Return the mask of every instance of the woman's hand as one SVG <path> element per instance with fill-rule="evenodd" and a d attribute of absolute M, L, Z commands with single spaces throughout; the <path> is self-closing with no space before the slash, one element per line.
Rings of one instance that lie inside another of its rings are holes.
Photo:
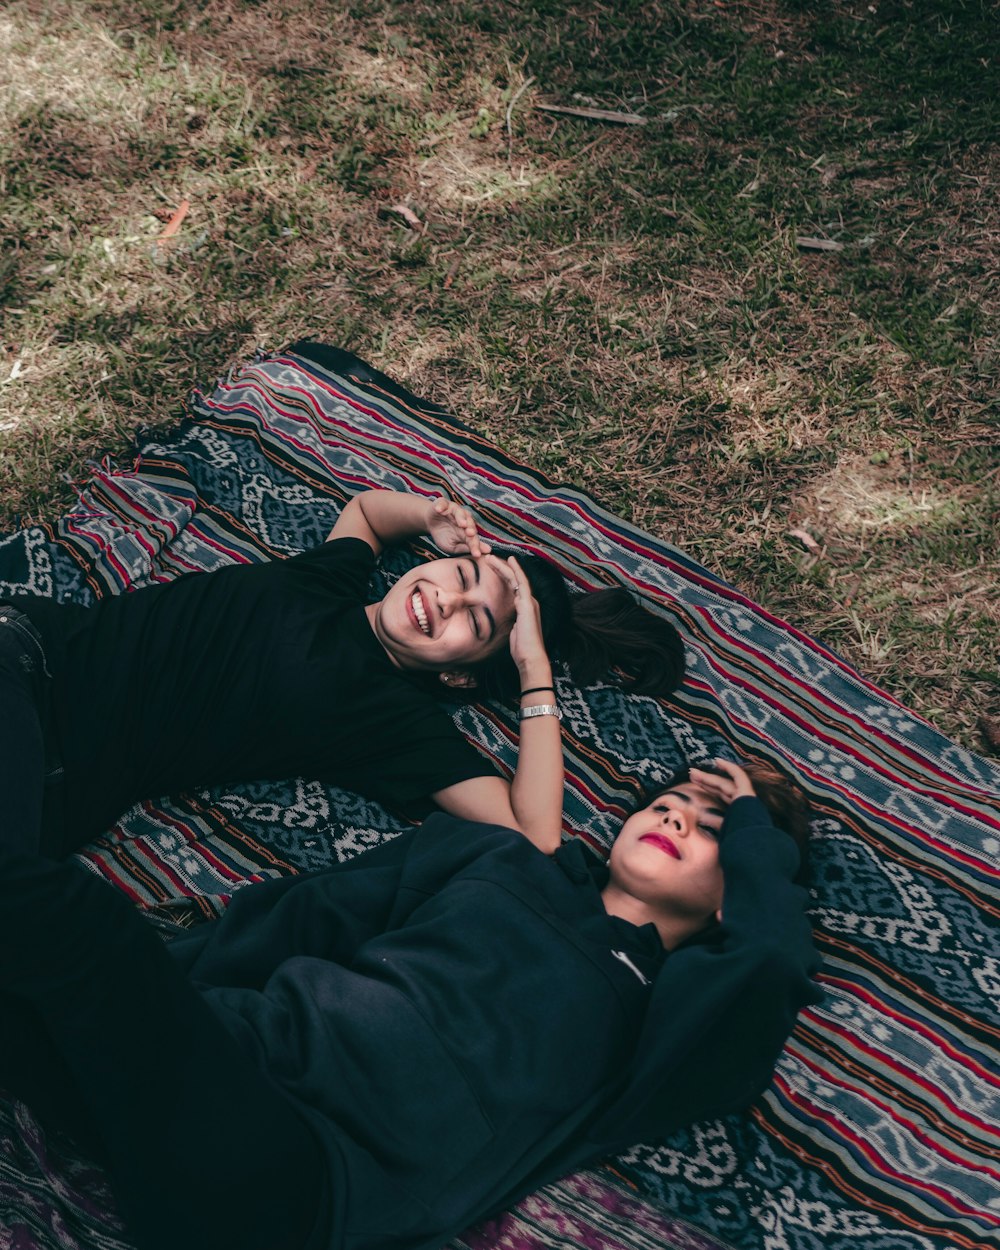
<path fill-rule="evenodd" d="M 508 583 L 513 591 L 516 617 L 509 639 L 510 654 L 526 686 L 551 681 L 551 665 L 543 639 L 539 606 L 532 593 L 530 582 L 516 558 L 512 556 L 505 561 L 489 555 L 490 563 Z"/>
<path fill-rule="evenodd" d="M 690 767 L 689 772 L 691 780 L 707 790 L 721 801 L 726 807 L 739 797 L 756 797 L 753 783 L 742 767 L 731 761 L 718 758 L 712 761 L 713 772 Z"/>
<path fill-rule="evenodd" d="M 475 558 L 488 554 L 492 548 L 480 538 L 474 517 L 465 507 L 444 498 L 439 498 L 433 503 L 426 531 L 440 549 L 450 555 L 469 554 Z"/>

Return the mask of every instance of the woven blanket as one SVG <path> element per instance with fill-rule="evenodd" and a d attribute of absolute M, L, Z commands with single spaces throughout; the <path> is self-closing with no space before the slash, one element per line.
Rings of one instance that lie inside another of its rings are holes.
<path fill-rule="evenodd" d="M 234 370 L 211 394 L 197 394 L 183 426 L 142 439 L 134 468 L 96 467 L 73 512 L 54 525 L 24 529 L 0 544 L 0 594 L 25 591 L 83 602 L 188 572 L 289 554 L 321 542 L 346 497 L 367 486 L 446 494 L 474 506 L 486 538 L 514 549 L 547 552 L 579 589 L 623 582 L 676 623 L 687 643 L 690 670 L 682 690 L 670 702 L 625 695 L 609 684 L 580 689 L 558 677 L 567 758 L 566 833 L 603 850 L 639 789 L 666 779 L 679 763 L 727 753 L 779 761 L 802 782 L 814 806 L 813 920 L 824 959 L 824 1001 L 802 1014 L 769 1090 L 747 1114 L 695 1126 L 664 1141 L 640 1144 L 609 1166 L 565 1179 L 461 1239 L 465 1247 L 709 1250 L 721 1241 L 741 1250 L 969 1250 L 997 1243 L 999 1221 L 997 868 L 1000 857 L 1000 773 L 994 765 L 952 743 L 823 648 L 675 550 L 612 516 L 579 491 L 552 484 L 434 406 L 418 401 L 344 352 L 303 346 Z M 155 798 L 137 807 L 80 858 L 116 884 L 163 927 L 210 919 L 245 882 L 336 863 L 377 843 L 400 821 L 369 800 L 304 779 Z M 43 1133 L 25 1106 L 0 1100 L 0 1250 L 126 1247 L 105 1180 L 65 1137 Z M 505 770 L 514 766 L 517 728 L 513 709 L 491 705 L 454 711 L 461 729 Z M 390 550 L 381 561 L 376 595 L 425 551 Z"/>

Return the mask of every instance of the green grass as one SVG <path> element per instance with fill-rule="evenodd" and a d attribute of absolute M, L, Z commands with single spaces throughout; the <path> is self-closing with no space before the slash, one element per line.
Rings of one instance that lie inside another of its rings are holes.
<path fill-rule="evenodd" d="M 979 718 L 1000 720 L 1000 678 L 996 660 L 1000 449 L 998 405 L 996 5 L 981 0 L 695 3 L 550 2 L 305 4 L 12 0 L 0 16 L 0 523 L 58 513 L 95 451 L 124 451 L 135 426 L 174 418 L 190 385 L 212 379 L 231 358 L 307 334 L 344 345 L 486 428 L 510 450 L 679 545 L 839 651 L 964 743 L 981 748 Z M 645 127 L 618 128 L 534 110 L 537 100 L 641 112 Z M 174 244 L 155 245 L 164 222 L 184 198 L 192 206 Z M 419 236 L 378 210 L 405 201 L 426 224 Z M 818 560 L 789 531 L 802 526 L 821 544 Z M 803 250 L 801 237 L 835 240 L 841 251 Z"/>

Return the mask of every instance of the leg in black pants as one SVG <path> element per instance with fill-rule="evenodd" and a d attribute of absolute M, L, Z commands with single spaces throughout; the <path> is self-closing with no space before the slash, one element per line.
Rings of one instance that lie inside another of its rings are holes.
<path fill-rule="evenodd" d="M 0 1083 L 19 1089 L 44 1080 L 55 1054 L 73 1082 L 99 1141 L 127 1226 L 141 1250 L 214 1250 L 237 1245 L 243 1250 L 300 1250 L 307 1245 L 325 1200 L 324 1162 L 314 1137 L 283 1094 L 250 1061 L 177 968 L 159 938 L 115 890 L 77 865 L 15 855 L 0 864 L 0 1000 L 25 1005 L 24 1019 L 44 1031 L 51 1044 L 37 1055 L 23 1046 L 0 1048 L 7 1062 L 35 1069 L 0 1073 Z"/>
<path fill-rule="evenodd" d="M 180 972 L 158 938 L 123 896 L 79 866 L 38 858 L 45 790 L 45 660 L 37 634 L 24 615 L 0 604 L 0 1056 L 0 1081 L 51 1120 L 64 1122 L 107 1165 L 129 1230 L 142 1250 L 224 1250 L 303 1250 L 325 1204 L 325 1164 L 312 1134 L 281 1092 L 254 1066 Z"/>
<path fill-rule="evenodd" d="M 0 604 L 0 853 L 37 852 L 41 833 L 45 771 L 45 749 L 39 707 L 44 680 L 44 657 L 26 617 Z"/>

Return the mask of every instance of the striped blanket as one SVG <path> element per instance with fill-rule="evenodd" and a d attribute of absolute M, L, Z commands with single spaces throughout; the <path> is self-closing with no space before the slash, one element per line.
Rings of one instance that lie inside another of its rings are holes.
<path fill-rule="evenodd" d="M 344 499 L 368 485 L 448 495 L 473 505 L 488 539 L 516 549 L 547 551 L 579 589 L 624 582 L 676 623 L 687 643 L 690 673 L 671 702 L 624 695 L 609 685 L 578 689 L 559 676 L 568 766 L 565 831 L 603 849 L 638 790 L 667 778 L 678 764 L 724 752 L 779 761 L 800 779 L 814 806 L 813 917 L 824 959 L 824 1001 L 803 1014 L 769 1090 L 748 1113 L 636 1146 L 612 1165 L 563 1180 L 461 1239 L 466 1247 L 710 1250 L 721 1242 L 745 1250 L 968 1250 L 997 1243 L 999 1224 L 996 885 L 1000 843 L 1000 773 L 995 766 L 948 741 L 833 655 L 676 551 L 610 515 L 582 493 L 549 482 L 434 406 L 419 402 L 344 352 L 303 346 L 236 370 L 209 395 L 195 395 L 190 419 L 168 435 L 148 436 L 129 472 L 102 464 L 82 490 L 78 508 L 55 525 L 27 528 L 0 543 L 0 594 L 24 590 L 83 602 L 193 570 L 284 555 L 322 541 Z M 196 923 L 218 912 L 242 883 L 341 861 L 376 843 L 399 822 L 371 801 L 303 779 L 170 796 L 140 805 L 82 856 L 87 866 L 114 881 L 161 926 Z M 0 1101 L 0 1250 L 125 1247 L 103 1176 L 65 1138 L 43 1134 L 25 1106 Z M 511 708 L 467 707 L 454 713 L 463 731 L 508 771 L 514 762 L 517 724 Z M 379 592 L 421 553 L 399 550 L 382 560 Z"/>

